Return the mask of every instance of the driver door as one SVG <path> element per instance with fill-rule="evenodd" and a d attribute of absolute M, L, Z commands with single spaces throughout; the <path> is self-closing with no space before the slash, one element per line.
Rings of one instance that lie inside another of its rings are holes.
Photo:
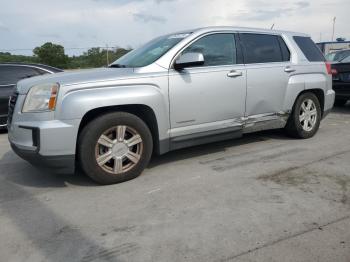
<path fill-rule="evenodd" d="M 199 66 L 193 66 L 177 71 L 170 68 L 169 75 L 169 89 L 170 103 L 171 139 L 176 140 L 194 139 L 198 137 L 218 135 L 222 133 L 234 132 L 242 129 L 242 117 L 244 117 L 246 96 L 246 70 L 237 52 L 235 37 L 234 33 L 216 33 L 204 36 L 188 46 L 180 55 L 189 52 L 203 53 L 204 59 L 204 64 Z"/>

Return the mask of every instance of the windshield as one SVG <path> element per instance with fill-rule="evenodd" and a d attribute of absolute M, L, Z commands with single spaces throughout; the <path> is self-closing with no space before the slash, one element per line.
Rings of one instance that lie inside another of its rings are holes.
<path fill-rule="evenodd" d="M 146 66 L 154 62 L 162 56 L 169 50 L 185 38 L 191 34 L 189 33 L 184 33 L 182 34 L 175 34 L 163 36 L 157 38 L 149 42 L 141 47 L 134 50 L 128 53 L 120 58 L 110 65 L 112 67 L 141 67 Z"/>
<path fill-rule="evenodd" d="M 326 55 L 326 57 L 327 61 L 334 62 L 339 62 L 344 63 L 348 61 L 349 61 L 350 54 L 350 50 L 342 50 L 344 51 L 333 52 Z"/>

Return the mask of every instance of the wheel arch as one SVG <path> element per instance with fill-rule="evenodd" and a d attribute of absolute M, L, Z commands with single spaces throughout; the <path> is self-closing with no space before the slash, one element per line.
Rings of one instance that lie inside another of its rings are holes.
<path fill-rule="evenodd" d="M 321 107 L 321 111 L 322 117 L 324 112 L 325 95 L 324 90 L 319 88 L 314 88 L 316 89 L 306 89 L 300 92 L 296 98 L 295 99 L 294 104 L 301 95 L 305 93 L 313 93 L 318 99 Z"/>
<path fill-rule="evenodd" d="M 128 105 L 107 106 L 95 108 L 90 110 L 84 114 L 80 123 L 78 131 L 78 137 L 85 126 L 90 122 L 98 117 L 107 113 L 114 112 L 126 112 L 135 115 L 144 121 L 150 130 L 152 135 L 154 152 L 157 154 L 160 154 L 160 148 L 159 131 L 158 122 L 154 110 L 150 107 L 146 105 L 140 104 L 126 104 Z"/>
<path fill-rule="evenodd" d="M 312 75 L 306 75 L 302 74 L 300 75 L 295 75 L 290 77 L 285 95 L 284 104 L 284 112 L 291 112 L 299 96 L 307 92 L 315 94 L 319 101 L 322 111 L 323 116 L 325 105 L 325 93 L 326 83 L 321 76 L 317 75 L 310 74 Z M 307 81 L 311 79 L 315 81 Z"/>

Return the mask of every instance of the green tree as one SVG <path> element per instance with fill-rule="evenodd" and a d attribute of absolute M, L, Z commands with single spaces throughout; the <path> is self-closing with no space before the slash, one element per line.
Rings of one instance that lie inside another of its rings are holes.
<path fill-rule="evenodd" d="M 94 48 L 91 48 L 86 52 L 83 54 L 86 58 L 86 60 L 89 66 L 92 67 L 101 67 L 106 65 L 106 54 L 104 54 L 103 49 L 101 52 L 101 49 L 97 47 L 92 47 Z"/>
<path fill-rule="evenodd" d="M 81 67 L 102 67 L 107 66 L 107 49 L 105 49 L 97 47 L 92 47 L 94 48 L 90 48 L 87 52 L 84 52 L 82 56 L 73 58 L 75 61 L 71 60 L 71 64 L 72 64 L 80 59 Z M 131 49 L 117 48 L 113 50 L 108 49 L 108 59 L 109 63 L 113 62 L 123 55 L 129 52 L 130 50 Z M 86 63 L 81 63 L 83 61 Z"/>
<path fill-rule="evenodd" d="M 62 68 L 66 68 L 68 63 L 68 57 L 69 56 L 65 55 L 64 48 L 63 46 L 51 43 L 52 42 L 48 42 L 46 43 L 40 47 L 36 47 L 33 51 L 34 55 L 37 56 L 40 62 L 51 66 Z"/>

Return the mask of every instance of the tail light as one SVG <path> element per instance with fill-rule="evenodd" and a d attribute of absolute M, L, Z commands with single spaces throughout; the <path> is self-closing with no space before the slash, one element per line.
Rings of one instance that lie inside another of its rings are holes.
<path fill-rule="evenodd" d="M 332 65 L 328 62 L 326 62 L 325 64 L 326 66 L 327 72 L 330 76 L 331 75 L 333 74 L 331 66 Z"/>
<path fill-rule="evenodd" d="M 331 71 L 332 75 L 337 75 L 338 73 L 338 71 L 336 69 L 332 68 Z"/>

